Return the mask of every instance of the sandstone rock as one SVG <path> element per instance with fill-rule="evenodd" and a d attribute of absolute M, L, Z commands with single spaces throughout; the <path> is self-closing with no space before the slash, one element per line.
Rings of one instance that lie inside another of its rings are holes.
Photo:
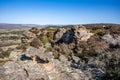
<path fill-rule="evenodd" d="M 36 80 L 84 80 L 93 79 L 97 79 L 102 76 L 104 76 L 104 71 L 101 71 L 103 70 L 97 68 L 91 67 L 85 63 L 80 61 L 80 59 L 74 56 L 73 57 L 76 63 L 75 65 L 79 66 L 76 68 L 71 66 L 71 61 L 68 61 L 66 57 L 64 55 L 60 55 L 60 60 L 56 59 L 52 56 L 52 52 L 48 52 L 40 51 L 39 49 L 32 47 L 28 47 L 28 49 L 24 52 L 20 52 L 22 53 L 13 52 L 11 53 L 10 58 L 14 60 L 12 61 L 6 62 L 0 69 L 2 69 L 0 73 L 3 76 L 0 79 L 5 80 Z M 23 56 L 21 55 L 25 55 L 29 57 L 29 55 L 36 55 L 41 59 L 46 57 L 47 58 L 49 62 L 47 63 L 37 63 L 27 59 L 25 60 L 17 59 Z M 89 64 L 94 64 L 90 62 L 89 62 Z M 3 74 L 1 73 L 2 71 L 3 73 Z M 79 65 L 78 63 L 79 61 Z"/>
<path fill-rule="evenodd" d="M 36 48 L 38 48 L 42 47 L 43 44 L 42 43 L 38 38 L 34 38 L 31 42 L 30 45 Z"/>
<path fill-rule="evenodd" d="M 17 60 L 17 58 L 18 54 L 16 53 L 15 55 L 15 52 L 11 54 L 11 58 L 14 57 L 15 57 L 14 61 L 10 61 L 5 63 L 3 66 L 4 73 L 3 75 L 3 79 L 8 80 L 8 79 L 11 80 L 77 80 L 82 78 L 80 77 L 78 78 L 77 76 L 82 74 L 79 74 L 83 72 L 79 71 L 75 73 L 72 72 L 74 72 L 74 68 L 73 70 L 69 65 L 71 64 L 66 60 L 66 63 L 63 63 L 63 62 L 56 59 L 53 59 L 52 53 L 45 53 L 45 55 L 41 55 L 43 54 L 39 52 L 41 51 L 38 51 L 38 49 L 31 47 L 30 47 L 25 51 L 27 52 L 19 53 L 19 55 L 28 54 L 32 54 L 32 52 L 34 56 L 34 54 L 39 55 L 40 53 L 40 57 L 42 56 L 50 58 L 49 61 L 49 63 L 35 63 L 31 60 L 27 60 L 21 61 L 23 60 Z M 62 58 L 60 59 L 63 59 L 63 57 L 61 56 Z M 65 56 L 64 59 L 66 59 Z M 72 75 L 77 75 L 75 76 Z"/>
<path fill-rule="evenodd" d="M 56 76 L 56 80 L 75 80 L 73 76 L 72 78 L 72 75 L 66 72 L 67 73 L 63 72 L 65 73 L 61 73 Z"/>
<path fill-rule="evenodd" d="M 24 38 L 31 39 L 32 38 L 36 38 L 36 34 L 33 33 L 29 31 L 26 31 L 22 34 L 26 37 Z"/>
<path fill-rule="evenodd" d="M 35 39 L 33 38 L 37 38 L 36 34 L 33 33 L 29 31 L 25 31 L 23 34 L 23 37 L 21 39 L 22 44 L 29 44 Z"/>
<path fill-rule="evenodd" d="M 67 62 L 68 60 L 64 55 L 60 55 L 60 57 L 59 58 L 61 62 Z"/>
<path fill-rule="evenodd" d="M 80 58 L 76 56 L 72 55 L 72 60 L 73 58 L 74 63 L 78 63 L 80 60 Z"/>
<path fill-rule="evenodd" d="M 26 55 L 32 55 L 30 56 L 34 55 L 38 55 L 42 52 L 44 51 L 41 51 L 38 49 L 31 46 L 29 47 L 28 47 L 24 53 Z"/>
<path fill-rule="evenodd" d="M 66 31 L 65 29 L 61 28 L 55 32 L 54 37 L 55 42 L 63 42 L 68 44 L 71 43 L 76 43 L 80 41 L 86 41 L 94 34 L 89 32 L 91 31 L 87 29 L 83 26 L 82 27 L 80 26 L 75 26 L 73 27 L 71 28 L 73 29 Z"/>
<path fill-rule="evenodd" d="M 24 36 L 21 40 L 23 44 L 29 44 L 34 47 L 37 48 L 42 47 L 42 43 L 38 37 L 37 39 L 38 35 L 38 30 L 37 33 L 33 31 L 34 32 L 30 31 L 32 32 L 28 31 L 26 31 L 23 33 L 23 37 Z"/>
<path fill-rule="evenodd" d="M 5 80 L 6 75 L 4 74 L 5 70 L 3 67 L 4 64 L 2 63 L 0 63 L 0 80 Z"/>
<path fill-rule="evenodd" d="M 106 34 L 101 38 L 105 40 L 110 44 L 115 45 L 119 44 L 118 45 L 120 44 L 120 36 L 119 35 L 114 38 L 113 36 L 109 34 Z"/>
<path fill-rule="evenodd" d="M 18 52 L 12 51 L 9 57 L 10 60 L 15 61 L 20 60 L 21 54 L 22 56 L 21 52 Z"/>
<path fill-rule="evenodd" d="M 3 66 L 5 70 L 4 74 L 5 76 L 5 80 L 26 80 L 27 79 L 27 75 L 23 69 L 22 70 L 21 65 L 15 62 L 8 62 L 3 65 Z"/>
<path fill-rule="evenodd" d="M 65 32 L 66 32 L 66 29 L 62 28 L 58 29 L 54 34 L 53 38 L 54 42 L 56 42 L 60 40 Z"/>
<path fill-rule="evenodd" d="M 83 41 L 87 41 L 93 34 L 94 33 L 90 33 L 90 31 L 83 26 L 78 27 L 80 26 L 74 26 L 73 31 L 74 29 L 74 34 L 76 39 Z"/>
<path fill-rule="evenodd" d="M 12 52 L 9 57 L 10 61 L 3 62 L 5 63 L 1 65 L 0 66 L 0 80 L 103 80 L 107 69 L 106 68 L 111 66 L 109 65 L 118 65 L 116 66 L 115 67 L 115 71 L 117 68 L 119 73 L 118 63 L 119 65 L 119 52 L 120 52 L 119 48 L 111 49 L 108 44 L 111 44 L 116 45 L 120 43 L 120 37 L 118 34 L 114 35 L 107 34 L 103 36 L 98 36 L 96 37 L 98 38 L 92 37 L 94 39 L 91 39 L 90 37 L 94 34 L 93 33 L 89 33 L 91 32 L 83 26 L 74 26 L 72 29 L 67 31 L 66 29 L 62 28 L 58 29 L 54 35 L 55 46 L 53 48 L 51 46 L 49 42 L 48 46 L 47 44 L 43 47 L 41 44 L 41 43 L 37 37 L 40 36 L 41 33 L 35 31 L 37 31 L 38 30 L 34 29 L 30 32 L 30 30 L 23 34 L 26 36 L 26 41 L 29 40 L 28 42 L 31 43 L 24 52 L 15 50 L 13 51 Z M 89 51 L 91 48 L 99 52 L 99 55 L 97 52 L 97 56 L 90 56 L 94 54 L 94 51 L 92 52 L 87 53 L 87 52 L 84 54 L 82 52 L 82 50 Z M 56 60 L 55 58 L 54 60 L 53 51 L 56 51 L 56 53 L 54 53 L 59 55 Z M 88 46 L 88 40 L 89 38 L 92 40 L 90 42 Z M 88 60 L 89 61 L 85 62 L 84 58 L 86 58 L 86 56 Z M 46 51 L 47 47 L 48 49 L 49 47 L 53 49 Z M 46 29 L 43 33 L 44 34 L 46 35 L 47 31 Z M 79 50 L 76 52 L 74 52 L 74 49 L 77 48 L 76 50 Z M 82 54 L 85 55 L 83 57 Z M 81 47 L 82 45 L 83 47 L 83 48 Z M 78 57 L 75 56 L 79 55 L 78 56 Z"/>
<path fill-rule="evenodd" d="M 44 53 L 45 49 L 44 51 L 44 47 L 43 50 L 41 47 L 41 50 L 33 47 L 28 47 L 28 50 L 27 48 L 26 52 L 23 53 L 24 55 L 33 59 L 33 61 L 42 62 L 49 62 L 47 61 L 51 59 L 51 56 L 53 58 L 52 54 L 50 53 Z"/>

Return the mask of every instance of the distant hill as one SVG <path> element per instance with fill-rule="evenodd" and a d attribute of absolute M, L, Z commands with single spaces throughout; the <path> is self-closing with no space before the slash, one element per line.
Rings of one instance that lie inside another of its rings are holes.
<path fill-rule="evenodd" d="M 90 26 L 90 28 L 93 27 L 97 27 L 110 26 L 119 26 L 120 28 L 120 24 L 107 23 L 97 23 L 95 24 L 82 24 L 85 26 L 89 28 Z"/>
<path fill-rule="evenodd" d="M 12 24 L 4 23 L 0 23 L 0 29 L 15 29 L 28 28 L 35 27 L 39 28 L 43 28 L 44 26 L 44 28 L 55 27 L 65 27 L 63 28 L 67 27 L 71 27 L 75 25 L 76 25 L 76 24 L 71 25 L 44 25 L 30 24 Z M 82 24 L 82 25 L 86 26 L 86 27 L 90 28 L 88 27 L 100 27 L 104 25 L 107 26 L 120 26 L 120 24 L 116 24 L 104 23 L 98 23 L 94 24 Z M 77 25 L 80 25 L 81 25 L 81 24 L 80 24 L 78 24 Z"/>
<path fill-rule="evenodd" d="M 119 26 L 120 28 L 120 24 L 108 23 L 95 23 L 93 24 L 76 24 L 64 25 L 49 25 L 45 28 L 54 27 L 52 28 L 60 27 L 65 28 L 69 27 L 73 27 L 75 25 L 82 25 L 87 27 L 88 28 L 100 27 L 107 26 Z"/>
<path fill-rule="evenodd" d="M 16 29 L 25 28 L 38 27 L 42 27 L 44 26 L 33 24 L 12 24 L 0 23 L 0 29 Z"/>

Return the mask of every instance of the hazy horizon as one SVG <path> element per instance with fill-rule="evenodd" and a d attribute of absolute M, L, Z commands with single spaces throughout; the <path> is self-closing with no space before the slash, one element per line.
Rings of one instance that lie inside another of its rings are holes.
<path fill-rule="evenodd" d="M 120 24 L 120 15 L 119 17 L 120 12 L 119 7 L 120 9 L 120 1 L 118 0 L 0 0 L 0 13 L 1 11 L 0 18 L 0 23 L 20 24 L 31 24 L 48 25 L 60 25 L 77 24 L 84 24 L 101 23 L 109 23 Z"/>
<path fill-rule="evenodd" d="M 79 24 L 38 24 L 34 23 L 36 24 L 32 23 L 28 24 L 30 23 L 26 24 L 28 23 L 0 23 L 1 24 L 11 24 L 15 25 L 13 24 L 17 25 L 21 24 L 19 25 L 59 25 L 57 26 L 61 25 L 65 26 L 63 25 L 80 25 L 93 24 L 116 24 L 120 25 L 120 23 L 87 23 L 81 24 L 83 23 Z"/>

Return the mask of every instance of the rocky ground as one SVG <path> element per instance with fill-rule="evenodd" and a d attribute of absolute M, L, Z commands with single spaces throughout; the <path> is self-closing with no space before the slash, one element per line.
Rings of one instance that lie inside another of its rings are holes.
<path fill-rule="evenodd" d="M 33 28 L 29 30 L 24 31 L 21 40 L 21 44 L 20 44 L 15 48 L 12 51 L 6 58 L 2 54 L 2 58 L 6 59 L 4 61 L 0 63 L 0 80 L 119 80 L 120 78 L 120 30 L 120 26 L 116 26 L 112 25 L 113 26 L 107 26 L 93 27 L 89 28 L 81 25 L 76 25 L 76 26 L 61 28 L 51 28 L 53 27 L 48 28 L 36 29 L 38 28 Z"/>

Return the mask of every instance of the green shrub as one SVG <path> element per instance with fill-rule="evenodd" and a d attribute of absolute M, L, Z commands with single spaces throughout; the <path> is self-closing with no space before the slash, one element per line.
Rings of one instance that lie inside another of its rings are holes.
<path fill-rule="evenodd" d="M 53 55 L 55 59 L 59 59 L 60 53 L 58 51 L 54 50 L 53 53 Z"/>
<path fill-rule="evenodd" d="M 40 36 L 40 38 L 41 42 L 45 45 L 47 43 L 51 42 L 51 39 L 49 37 L 45 36 Z"/>
<path fill-rule="evenodd" d="M 0 51 L 0 58 L 4 58 L 7 57 L 5 58 L 9 57 L 11 50 L 4 51 L 1 49 L 0 48 L 1 53 Z"/>
<path fill-rule="evenodd" d="M 83 60 L 85 60 L 86 64 L 88 61 L 90 56 L 91 57 L 97 57 L 98 53 L 93 49 L 88 49 L 84 48 L 80 54 L 77 50 L 78 49 L 75 49 L 76 53 L 74 54 Z"/>
<path fill-rule="evenodd" d="M 91 30 L 91 32 L 96 34 L 100 36 L 102 36 L 107 33 L 105 31 L 104 29 L 97 29 L 95 30 Z"/>
<path fill-rule="evenodd" d="M 51 52 L 52 50 L 52 46 L 51 48 L 50 46 L 46 48 L 45 52 Z"/>

